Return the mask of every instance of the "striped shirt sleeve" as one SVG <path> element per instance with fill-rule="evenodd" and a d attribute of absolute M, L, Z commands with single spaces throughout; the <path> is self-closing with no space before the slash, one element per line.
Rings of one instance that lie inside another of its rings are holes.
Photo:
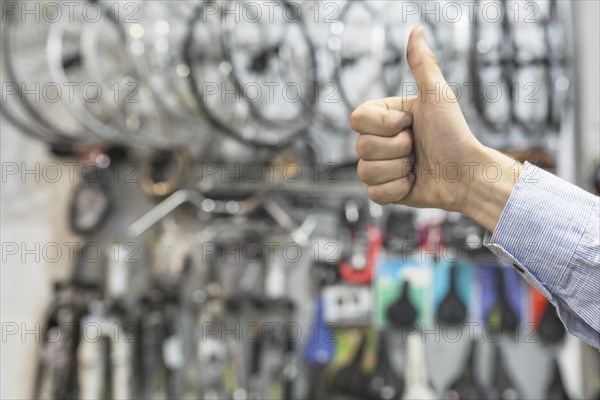
<path fill-rule="evenodd" d="M 558 310 L 559 316 L 570 332 L 596 348 L 600 348 L 600 198 L 593 195 L 533 165 L 526 163 L 521 176 L 504 210 L 493 235 L 486 234 L 485 245 L 503 261 L 514 266 L 530 284 L 543 294 Z"/>

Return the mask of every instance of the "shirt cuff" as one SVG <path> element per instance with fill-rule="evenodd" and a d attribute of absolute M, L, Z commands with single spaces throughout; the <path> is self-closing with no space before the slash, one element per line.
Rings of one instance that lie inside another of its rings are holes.
<path fill-rule="evenodd" d="M 592 195 L 527 162 L 502 214 L 496 229 L 491 237 L 487 237 L 486 244 L 490 249 L 499 251 L 501 259 L 511 264 L 518 263 L 527 267 L 523 272 L 551 292 L 560 287 L 564 274 L 584 232 L 596 198 Z"/>
<path fill-rule="evenodd" d="M 527 162 L 520 177 L 509 199 L 493 234 L 487 233 L 483 243 L 502 261 L 514 266 L 531 285 L 558 307 L 560 316 L 574 334 L 598 346 L 597 316 L 587 318 L 568 311 L 570 308 L 574 311 L 579 308 L 570 292 L 577 293 L 572 275 L 573 261 L 577 260 L 578 247 L 584 236 L 590 228 L 598 201 L 597 197 Z M 598 299 L 591 299 L 586 295 L 586 300 L 594 302 Z M 599 273 L 588 269 L 586 273 Z"/>

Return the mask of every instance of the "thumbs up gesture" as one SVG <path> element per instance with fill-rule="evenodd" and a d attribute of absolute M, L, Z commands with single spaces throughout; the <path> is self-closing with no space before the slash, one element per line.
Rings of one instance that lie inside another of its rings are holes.
<path fill-rule="evenodd" d="M 465 119 L 455 96 L 445 79 L 426 40 L 424 27 L 418 27 L 411 32 L 407 50 L 408 63 L 419 89 L 419 96 L 410 98 L 389 98 L 370 101 L 362 105 L 353 112 L 350 118 L 350 126 L 360 134 L 356 143 L 356 151 L 361 159 L 358 165 L 358 176 L 368 187 L 369 197 L 378 204 L 402 204 L 422 208 L 440 208 L 445 210 L 462 212 L 477 220 L 492 231 L 519 175 L 518 163 L 506 156 L 484 146 L 473 135 Z M 486 186 L 485 173 L 489 163 L 499 166 L 501 177 L 493 188 Z M 493 211 L 487 202 L 496 204 Z"/>

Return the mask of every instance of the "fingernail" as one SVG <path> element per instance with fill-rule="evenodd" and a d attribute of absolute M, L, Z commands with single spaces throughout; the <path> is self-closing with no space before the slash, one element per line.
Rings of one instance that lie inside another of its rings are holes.
<path fill-rule="evenodd" d="M 420 26 L 419 30 L 423 37 L 423 38 L 427 44 L 428 43 L 427 36 L 427 32 L 425 26 Z"/>

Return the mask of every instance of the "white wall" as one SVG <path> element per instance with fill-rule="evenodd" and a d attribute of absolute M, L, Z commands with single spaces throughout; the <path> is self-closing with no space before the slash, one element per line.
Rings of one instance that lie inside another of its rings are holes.
<path fill-rule="evenodd" d="M 600 46 L 599 42 L 600 34 L 600 2 L 596 0 L 572 0 L 573 8 L 575 39 L 575 48 L 577 56 L 577 75 L 579 79 L 577 83 L 578 94 L 577 110 L 579 114 L 578 127 L 580 141 L 579 146 L 580 161 L 577 165 L 581 168 L 579 184 L 587 187 L 595 164 L 600 162 Z"/>
<path fill-rule="evenodd" d="M 62 243 L 69 240 L 65 221 L 70 188 L 68 179 L 53 183 L 38 179 L 42 174 L 21 174 L 25 167 L 30 171 L 51 161 L 44 146 L 19 134 L 2 118 L 0 122 L 0 135 L 2 175 L 0 182 L 0 240 L 3 246 L 0 270 L 0 322 L 2 326 L 2 336 L 0 344 L 0 399 L 30 399 L 41 330 L 36 328 L 36 323 L 42 323 L 47 306 L 51 298 L 51 282 L 64 276 L 70 267 L 63 256 L 57 263 L 44 262 L 44 257 L 40 257 L 40 263 L 35 260 L 41 253 L 27 254 L 21 251 L 16 255 L 9 255 L 4 251 L 9 243 L 16 243 L 19 248 L 28 250 L 54 242 Z M 22 336 L 21 328 L 31 329 L 39 334 Z M 16 176 L 7 174 L 15 164 L 20 171 Z M 15 325 L 19 327 L 18 335 L 6 335 Z"/>

